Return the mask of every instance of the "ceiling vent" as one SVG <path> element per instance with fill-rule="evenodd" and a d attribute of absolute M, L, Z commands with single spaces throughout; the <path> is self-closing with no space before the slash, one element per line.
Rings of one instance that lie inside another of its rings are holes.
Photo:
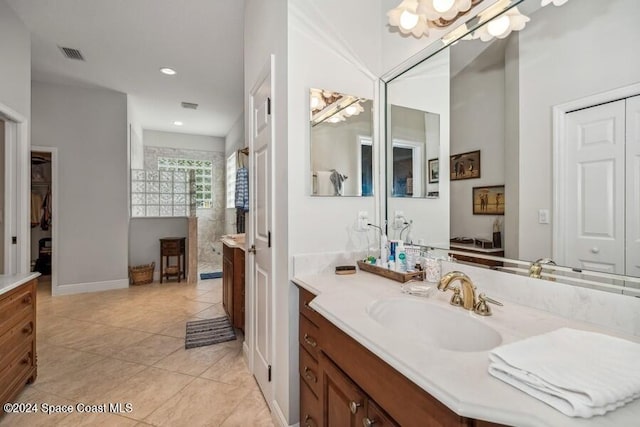
<path fill-rule="evenodd" d="M 69 59 L 78 60 L 84 61 L 85 60 L 81 52 L 77 49 L 59 46 L 64 56 Z"/>
<path fill-rule="evenodd" d="M 198 108 L 198 104 L 195 103 L 183 102 L 182 101 L 181 106 L 186 109 L 191 109 L 195 110 Z"/>

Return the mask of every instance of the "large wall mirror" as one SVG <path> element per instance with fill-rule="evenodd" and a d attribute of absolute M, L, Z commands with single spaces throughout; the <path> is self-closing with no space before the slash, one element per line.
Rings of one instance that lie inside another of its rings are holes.
<path fill-rule="evenodd" d="M 371 100 L 324 89 L 310 89 L 310 152 L 311 196 L 373 196 L 373 121 L 372 112 L 373 104 Z"/>
<path fill-rule="evenodd" d="M 410 223 L 410 240 L 441 248 L 465 248 L 511 259 L 531 261 L 546 257 L 575 271 L 592 271 L 640 277 L 640 98 L 640 29 L 636 21 L 640 14 L 640 2 L 633 0 L 570 0 L 558 8 L 552 3 L 542 8 L 540 0 L 525 0 L 518 2 L 497 2 L 510 8 L 505 14 L 521 24 L 510 29 L 509 22 L 496 18 L 387 83 L 387 158 L 393 150 L 393 134 L 399 114 L 393 113 L 397 106 L 439 115 L 439 186 L 437 199 L 397 198 L 390 177 L 394 175 L 392 161 L 387 161 L 387 217 L 392 238 L 398 225 Z M 619 283 L 637 287 L 633 280 Z M 529 17 L 514 19 L 517 13 Z"/>

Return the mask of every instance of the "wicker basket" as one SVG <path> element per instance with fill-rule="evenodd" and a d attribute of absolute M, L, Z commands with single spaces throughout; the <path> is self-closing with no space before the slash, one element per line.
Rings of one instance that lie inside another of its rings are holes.
<path fill-rule="evenodd" d="M 155 267 L 155 262 L 152 262 L 151 264 L 129 267 L 129 277 L 131 285 L 139 285 L 148 284 L 153 282 L 153 275 Z"/>

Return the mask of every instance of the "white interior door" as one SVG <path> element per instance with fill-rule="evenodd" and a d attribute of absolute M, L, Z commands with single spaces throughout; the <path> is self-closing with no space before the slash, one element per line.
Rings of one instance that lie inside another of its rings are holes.
<path fill-rule="evenodd" d="M 625 230 L 625 101 L 621 100 L 568 113 L 566 117 L 566 133 L 565 137 L 567 154 L 564 166 L 564 178 L 567 185 L 566 198 L 560 220 L 567 237 L 564 258 L 557 260 L 562 264 L 586 269 L 620 274 L 624 274 L 625 252 L 624 248 Z"/>
<path fill-rule="evenodd" d="M 268 403 L 272 401 L 271 368 L 273 351 L 272 300 L 273 291 L 272 276 L 271 224 L 272 220 L 272 198 L 271 194 L 272 182 L 272 140 L 271 93 L 271 74 L 269 71 L 251 93 L 251 110 L 252 166 L 251 173 L 252 179 L 250 208 L 253 212 L 252 217 L 251 238 L 254 264 L 252 269 L 253 291 L 253 341 L 252 345 L 253 357 L 253 373 Z"/>
<path fill-rule="evenodd" d="M 626 190 L 627 194 L 626 201 L 626 238 L 627 242 L 626 255 L 626 270 L 625 274 L 633 276 L 640 276 L 640 95 L 626 99 Z"/>

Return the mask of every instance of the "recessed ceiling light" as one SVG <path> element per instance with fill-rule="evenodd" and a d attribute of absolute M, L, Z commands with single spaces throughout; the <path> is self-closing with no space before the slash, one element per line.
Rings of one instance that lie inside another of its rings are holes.
<path fill-rule="evenodd" d="M 182 126 L 183 124 L 183 122 L 181 121 L 175 121 L 172 123 L 176 126 Z"/>
<path fill-rule="evenodd" d="M 166 75 L 168 75 L 172 76 L 177 74 L 177 73 L 174 69 L 166 67 L 160 69 L 160 72 Z"/>

